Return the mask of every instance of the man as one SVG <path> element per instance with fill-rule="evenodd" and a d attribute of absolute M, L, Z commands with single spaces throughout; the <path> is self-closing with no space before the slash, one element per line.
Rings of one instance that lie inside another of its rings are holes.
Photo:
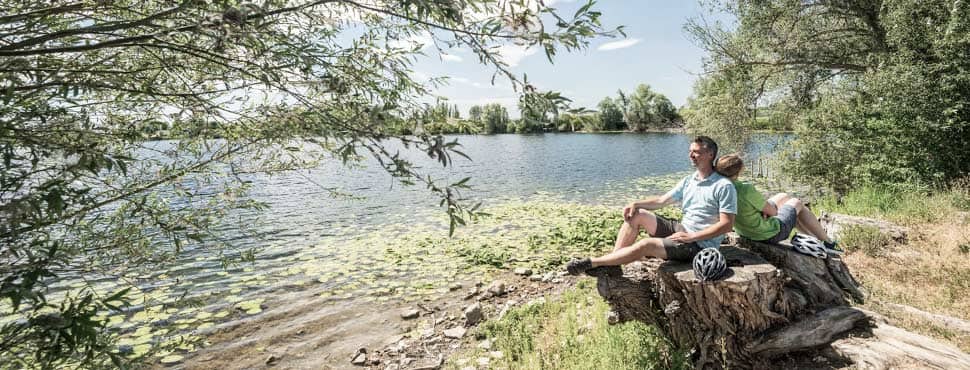
<path fill-rule="evenodd" d="M 703 248 L 717 248 L 726 233 L 731 231 L 737 210 L 737 198 L 735 189 L 730 180 L 714 171 L 714 160 L 717 154 L 717 144 L 709 137 L 697 136 L 690 145 L 689 158 L 696 171 L 682 180 L 671 190 L 664 195 L 632 203 L 623 208 L 624 223 L 620 228 L 613 252 L 603 256 L 570 261 L 567 265 L 568 273 L 578 275 L 591 268 L 625 264 L 647 257 L 684 261 L 689 261 Z M 683 210 L 682 222 L 678 222 L 658 216 L 650 212 L 678 202 Z M 652 237 L 636 241 L 639 230 L 644 230 Z"/>

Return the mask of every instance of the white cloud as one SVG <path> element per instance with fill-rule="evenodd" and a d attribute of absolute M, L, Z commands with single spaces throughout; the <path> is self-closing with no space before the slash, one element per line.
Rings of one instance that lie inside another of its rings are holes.
<path fill-rule="evenodd" d="M 441 54 L 442 61 L 443 60 L 447 62 L 462 62 L 463 58 L 459 56 L 450 54 Z"/>
<path fill-rule="evenodd" d="M 467 84 L 471 83 L 472 82 L 468 79 L 463 77 L 451 77 L 450 79 L 456 82 Z"/>
<path fill-rule="evenodd" d="M 515 67 L 526 57 L 535 54 L 536 49 L 532 47 L 525 47 L 517 45 L 503 45 L 498 48 L 498 50 L 501 59 L 511 67 Z"/>
<path fill-rule="evenodd" d="M 596 49 L 602 51 L 606 51 L 622 49 L 630 47 L 640 42 L 642 40 L 633 38 L 631 39 L 626 39 L 617 41 L 609 42 L 601 45 Z"/>

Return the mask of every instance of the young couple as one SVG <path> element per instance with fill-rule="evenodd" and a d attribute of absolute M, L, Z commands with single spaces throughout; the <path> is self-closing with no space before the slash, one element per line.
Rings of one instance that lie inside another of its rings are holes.
<path fill-rule="evenodd" d="M 752 186 L 737 180 L 744 164 L 737 155 L 727 155 L 715 162 L 718 146 L 710 137 L 698 136 L 690 143 L 689 158 L 696 171 L 682 180 L 672 189 L 662 196 L 634 202 L 623 208 L 624 222 L 619 231 L 613 252 L 603 256 L 570 261 L 567 265 L 568 273 L 577 275 L 595 267 L 621 265 L 647 257 L 685 261 L 691 261 L 702 249 L 719 247 L 724 235 L 733 228 L 742 236 L 753 240 L 775 243 L 786 239 L 794 228 L 822 240 L 829 249 L 836 248 L 812 213 L 800 200 L 783 193 L 773 196 L 767 200 Z M 679 223 L 649 212 L 672 204 L 680 204 L 684 216 Z M 645 230 L 651 237 L 636 241 L 639 230 Z"/>

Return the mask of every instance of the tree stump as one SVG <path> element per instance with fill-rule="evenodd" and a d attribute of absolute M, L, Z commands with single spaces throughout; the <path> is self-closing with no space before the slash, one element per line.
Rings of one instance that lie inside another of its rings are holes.
<path fill-rule="evenodd" d="M 690 351 L 696 368 L 701 369 L 769 367 L 771 359 L 780 355 L 827 345 L 851 332 L 873 328 L 872 317 L 864 311 L 850 307 L 851 301 L 862 303 L 867 296 L 838 256 L 821 259 L 794 252 L 790 245 L 765 244 L 742 239 L 737 246 L 721 246 L 721 252 L 728 261 L 729 271 L 720 280 L 700 283 L 695 277 L 690 264 L 671 261 L 647 260 L 620 267 L 603 267 L 590 270 L 588 274 L 597 278 L 598 293 L 612 306 L 611 323 L 636 320 L 654 325 L 679 349 Z M 872 358 L 872 348 L 882 348 L 871 343 L 880 339 L 873 334 L 868 345 L 843 345 L 843 354 L 851 360 L 867 361 L 851 357 L 853 351 Z M 965 360 L 949 358 L 945 364 Z"/>

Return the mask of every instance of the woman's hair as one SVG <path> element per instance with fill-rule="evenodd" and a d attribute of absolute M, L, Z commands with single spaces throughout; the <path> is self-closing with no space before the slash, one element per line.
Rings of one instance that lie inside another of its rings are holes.
<path fill-rule="evenodd" d="M 728 154 L 718 159 L 715 165 L 715 171 L 723 176 L 731 178 L 739 174 L 743 167 L 743 162 L 738 154 Z"/>

